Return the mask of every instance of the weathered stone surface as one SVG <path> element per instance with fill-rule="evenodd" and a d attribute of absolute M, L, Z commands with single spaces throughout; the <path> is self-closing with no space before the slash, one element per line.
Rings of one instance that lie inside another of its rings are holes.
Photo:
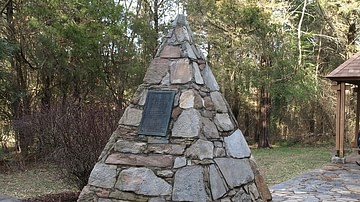
<path fill-rule="evenodd" d="M 215 106 L 216 111 L 219 112 L 224 113 L 228 112 L 228 110 L 224 99 L 220 92 L 216 91 L 212 92 L 211 91 L 210 96 L 212 101 Z"/>
<path fill-rule="evenodd" d="M 153 153 L 164 154 L 182 155 L 184 152 L 186 145 L 174 144 L 149 144 L 147 148 L 149 152 Z"/>
<path fill-rule="evenodd" d="M 221 114 L 217 113 L 215 116 L 215 120 L 214 121 L 220 131 L 230 131 L 234 129 L 234 126 L 228 114 L 227 113 L 225 114 Z"/>
<path fill-rule="evenodd" d="M 170 65 L 170 63 L 168 59 L 155 58 L 151 63 L 146 72 L 145 76 L 143 80 L 146 83 L 153 84 L 157 84 L 161 82 L 164 76 L 168 73 Z"/>
<path fill-rule="evenodd" d="M 211 119 L 206 118 L 202 118 L 203 131 L 206 138 L 213 139 L 218 139 L 219 137 L 219 133 L 216 126 L 215 125 L 212 121 L 209 120 Z"/>
<path fill-rule="evenodd" d="M 270 191 L 268 187 L 265 182 L 264 178 L 259 174 L 258 174 L 256 175 L 255 176 L 255 183 L 258 191 L 260 195 L 262 200 L 265 201 L 270 201 L 272 200 L 272 196 Z"/>
<path fill-rule="evenodd" d="M 179 103 L 180 108 L 185 109 L 193 108 L 194 106 L 194 99 L 195 99 L 193 90 L 188 90 L 184 92 L 183 92 L 180 97 L 180 105 Z"/>
<path fill-rule="evenodd" d="M 190 41 L 189 32 L 188 34 L 186 27 L 184 26 L 180 26 L 182 27 L 177 27 L 175 28 L 175 32 L 176 38 L 178 42 L 189 41 Z"/>
<path fill-rule="evenodd" d="M 146 149 L 146 143 L 138 142 L 132 142 L 124 140 L 118 140 L 115 145 L 114 147 L 114 151 L 116 151 L 124 153 L 143 153 Z"/>
<path fill-rule="evenodd" d="M 247 202 L 252 202 L 251 196 L 248 194 L 242 189 L 240 189 L 235 195 L 232 199 L 232 201 Z"/>
<path fill-rule="evenodd" d="M 188 82 L 191 81 L 192 77 L 192 68 L 189 64 L 189 60 L 187 59 L 179 59 L 171 64 L 170 71 L 170 78 L 171 84 L 183 84 Z"/>
<path fill-rule="evenodd" d="M 238 186 L 240 186 L 254 180 L 254 175 L 253 173 L 248 159 L 243 159 L 223 158 L 216 158 L 214 159 L 225 179 L 230 189 Z"/>
<path fill-rule="evenodd" d="M 160 54 L 160 57 L 163 58 L 180 58 L 181 54 L 181 50 L 180 46 L 172 46 L 166 45 L 168 46 L 165 46 Z"/>
<path fill-rule="evenodd" d="M 210 90 L 211 91 L 219 91 L 219 89 L 220 89 L 218 84 L 209 66 L 206 63 L 206 66 L 202 72 L 202 74 L 205 84 Z"/>
<path fill-rule="evenodd" d="M 190 157 L 192 159 L 197 159 L 201 160 L 206 159 L 211 159 L 213 158 L 213 154 L 214 146 L 212 142 L 200 139 L 199 139 L 186 150 L 185 155 L 186 157 Z"/>
<path fill-rule="evenodd" d="M 141 94 L 140 96 L 139 103 L 137 103 L 141 106 L 144 106 L 147 96 L 148 90 L 146 89 L 144 89 Z"/>
<path fill-rule="evenodd" d="M 203 108 L 204 105 L 204 101 L 197 91 L 195 91 L 194 107 L 195 109 L 199 109 Z"/>
<path fill-rule="evenodd" d="M 112 202 L 112 200 L 107 198 L 99 198 L 97 202 Z"/>
<path fill-rule="evenodd" d="M 248 185 L 247 184 L 249 192 L 251 197 L 253 201 L 255 201 L 260 198 L 260 196 L 257 188 L 255 184 L 253 183 L 252 183 Z"/>
<path fill-rule="evenodd" d="M 195 62 L 191 63 L 193 64 L 193 66 L 195 81 L 196 83 L 201 85 L 204 84 L 204 81 L 201 74 L 198 64 Z"/>
<path fill-rule="evenodd" d="M 200 114 L 197 110 L 196 110 L 192 108 L 191 109 L 185 110 L 182 112 L 178 119 L 174 124 L 172 131 L 172 136 L 175 137 L 196 137 L 199 135 L 201 127 Z"/>
<path fill-rule="evenodd" d="M 103 163 L 97 163 L 94 167 L 90 175 L 89 179 L 88 184 L 99 187 L 107 188 L 111 188 L 115 185 L 117 174 L 117 170 L 116 172 L 117 166 L 113 165 L 107 165 Z"/>
<path fill-rule="evenodd" d="M 154 198 L 152 198 L 147 201 L 149 202 L 166 202 L 166 200 L 162 198 L 158 197 Z"/>
<path fill-rule="evenodd" d="M 186 43 L 182 45 L 182 47 L 184 50 L 184 56 L 190 58 L 192 60 L 196 60 L 197 58 L 197 57 L 194 52 L 191 46 L 187 41 Z"/>
<path fill-rule="evenodd" d="M 221 175 L 214 164 L 209 166 L 210 183 L 211 191 L 213 200 L 216 200 L 222 197 L 228 190 L 228 188 Z"/>
<path fill-rule="evenodd" d="M 172 190 L 172 186 L 162 179 L 158 177 L 154 174 L 152 170 L 143 167 L 139 168 L 132 167 L 132 168 L 127 169 L 120 172 L 118 180 L 115 186 L 118 189 L 122 191 L 132 191 L 138 194 L 149 196 L 170 195 Z"/>
<path fill-rule="evenodd" d="M 178 170 L 175 174 L 174 185 L 172 196 L 172 201 L 193 201 L 202 202 L 209 201 L 209 199 L 206 193 L 205 189 L 203 173 L 203 168 L 200 166 L 188 166 Z"/>
<path fill-rule="evenodd" d="M 197 58 L 200 59 L 201 57 L 200 51 L 197 47 L 196 45 L 191 45 L 192 48 Z"/>
<path fill-rule="evenodd" d="M 95 191 L 97 196 L 100 198 L 108 198 L 110 193 L 109 189 L 100 189 L 96 191 Z"/>
<path fill-rule="evenodd" d="M 173 157 L 170 155 L 139 155 L 133 154 L 115 153 L 111 153 L 113 154 L 109 155 L 105 162 L 108 164 L 122 165 L 139 166 L 145 166 L 164 167 L 172 167 L 173 163 Z"/>
<path fill-rule="evenodd" d="M 173 168 L 178 168 L 183 167 L 187 165 L 187 159 L 184 157 L 176 157 L 175 159 Z"/>
<path fill-rule="evenodd" d="M 161 85 L 168 86 L 170 85 L 170 73 L 168 72 L 163 78 L 161 81 Z"/>
<path fill-rule="evenodd" d="M 169 153 L 173 155 L 182 155 L 184 153 L 186 145 L 176 144 L 171 144 L 171 149 Z"/>
<path fill-rule="evenodd" d="M 81 192 L 79 196 L 78 201 L 81 202 L 96 201 L 97 197 L 96 197 L 95 193 L 90 190 L 90 186 L 88 185 L 84 187 Z"/>
<path fill-rule="evenodd" d="M 202 110 L 201 113 L 202 116 L 206 118 L 213 118 L 214 116 L 214 115 L 211 111 L 207 110 Z"/>
<path fill-rule="evenodd" d="M 119 122 L 119 124 L 121 124 L 131 126 L 139 126 L 142 116 L 142 110 L 137 109 L 129 107 L 127 107 L 124 113 Z"/>
<path fill-rule="evenodd" d="M 215 148 L 214 151 L 214 156 L 217 157 L 225 157 L 226 155 L 225 149 L 223 148 Z"/>
<path fill-rule="evenodd" d="M 172 113 L 172 117 L 175 121 L 177 119 L 182 112 L 182 109 L 179 107 L 175 107 L 177 108 L 173 108 Z"/>
<path fill-rule="evenodd" d="M 169 143 L 169 140 L 165 137 L 149 137 L 151 136 L 147 137 L 147 142 L 150 144 L 165 144 Z"/>
<path fill-rule="evenodd" d="M 136 193 L 120 191 L 116 190 L 116 191 L 110 193 L 110 198 L 122 200 L 129 201 L 143 202 L 147 202 L 149 198 L 144 196 L 138 195 L 134 194 Z M 121 200 L 120 202 L 122 202 Z"/>
<path fill-rule="evenodd" d="M 156 172 L 157 176 L 168 178 L 172 177 L 174 174 L 174 172 L 170 170 L 160 170 Z"/>
<path fill-rule="evenodd" d="M 206 97 L 204 97 L 204 105 L 207 110 L 215 110 L 215 106 L 210 97 L 208 96 Z"/>
<path fill-rule="evenodd" d="M 224 141 L 226 150 L 228 155 L 235 158 L 249 158 L 251 154 L 251 152 L 245 139 L 243 135 L 239 129 L 237 129 L 233 134 L 227 137 L 224 137 Z"/>

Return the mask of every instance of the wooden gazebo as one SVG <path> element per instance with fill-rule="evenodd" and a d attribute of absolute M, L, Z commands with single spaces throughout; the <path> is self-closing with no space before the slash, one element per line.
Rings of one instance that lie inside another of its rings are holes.
<path fill-rule="evenodd" d="M 330 73 L 327 77 L 328 78 L 333 81 L 335 81 L 338 83 L 331 88 L 337 91 L 336 119 L 336 146 L 337 156 L 344 159 L 344 146 L 345 124 L 345 91 L 350 89 L 350 86 L 346 84 L 353 84 L 357 86 L 356 90 L 357 94 L 357 103 L 356 112 L 355 129 L 354 133 L 355 137 L 355 140 L 352 146 L 355 147 L 357 142 L 359 129 L 359 121 L 360 99 L 360 91 L 358 86 L 360 85 L 360 52 L 358 52 Z"/>

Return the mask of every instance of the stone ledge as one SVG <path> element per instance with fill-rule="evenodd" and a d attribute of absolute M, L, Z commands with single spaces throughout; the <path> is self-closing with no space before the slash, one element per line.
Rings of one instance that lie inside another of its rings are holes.
<path fill-rule="evenodd" d="M 114 153 L 110 155 L 109 155 L 105 162 L 107 164 L 121 165 L 140 166 L 144 166 L 163 167 L 172 167 L 173 163 L 173 157 L 170 155 L 140 155 L 130 154 L 118 153 Z"/>

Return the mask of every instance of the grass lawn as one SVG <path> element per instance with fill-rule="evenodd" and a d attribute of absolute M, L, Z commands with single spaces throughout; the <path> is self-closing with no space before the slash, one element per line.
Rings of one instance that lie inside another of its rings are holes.
<path fill-rule="evenodd" d="M 275 147 L 272 149 L 251 149 L 254 157 L 256 161 L 261 173 L 270 188 L 271 186 L 285 181 L 303 173 L 310 169 L 320 168 L 326 164 L 330 163 L 331 159 L 331 150 L 327 147 L 302 147 L 295 146 L 291 147 Z"/>
<path fill-rule="evenodd" d="M 24 170 L 19 170 L 13 169 L 7 172 L 2 172 L 0 167 L 0 195 L 3 194 L 20 198 L 27 198 L 39 196 L 49 194 L 53 194 L 72 191 L 77 191 L 76 188 L 67 184 L 61 179 L 60 175 L 60 171 L 55 166 L 42 164 L 38 165 L 29 167 Z"/>

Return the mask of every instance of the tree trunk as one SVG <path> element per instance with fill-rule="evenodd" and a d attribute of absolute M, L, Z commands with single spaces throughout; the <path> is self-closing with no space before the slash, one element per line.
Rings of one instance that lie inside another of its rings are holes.
<path fill-rule="evenodd" d="M 31 96 L 28 91 L 28 73 L 26 67 L 26 63 L 21 52 L 21 46 L 13 53 L 11 60 L 10 59 L 11 66 L 14 70 L 15 74 L 14 84 L 15 88 L 15 94 L 19 95 L 12 105 L 13 115 L 13 119 L 19 121 L 19 124 L 24 124 L 22 119 L 27 115 L 31 115 Z M 21 45 L 18 41 L 16 36 L 17 32 L 15 28 L 14 17 L 14 5 L 12 0 L 8 0 L 6 7 L 7 33 L 7 38 L 11 43 Z M 22 130 L 16 131 L 15 137 L 17 149 L 20 151 L 23 158 L 27 157 L 29 148 L 33 139 L 33 135 Z"/>
<path fill-rule="evenodd" d="M 269 141 L 270 125 L 270 96 L 268 90 L 263 87 L 261 87 L 260 98 L 260 107 L 259 105 L 260 112 L 259 127 L 260 125 L 259 131 L 258 146 L 258 148 L 265 148 L 270 147 Z"/>

